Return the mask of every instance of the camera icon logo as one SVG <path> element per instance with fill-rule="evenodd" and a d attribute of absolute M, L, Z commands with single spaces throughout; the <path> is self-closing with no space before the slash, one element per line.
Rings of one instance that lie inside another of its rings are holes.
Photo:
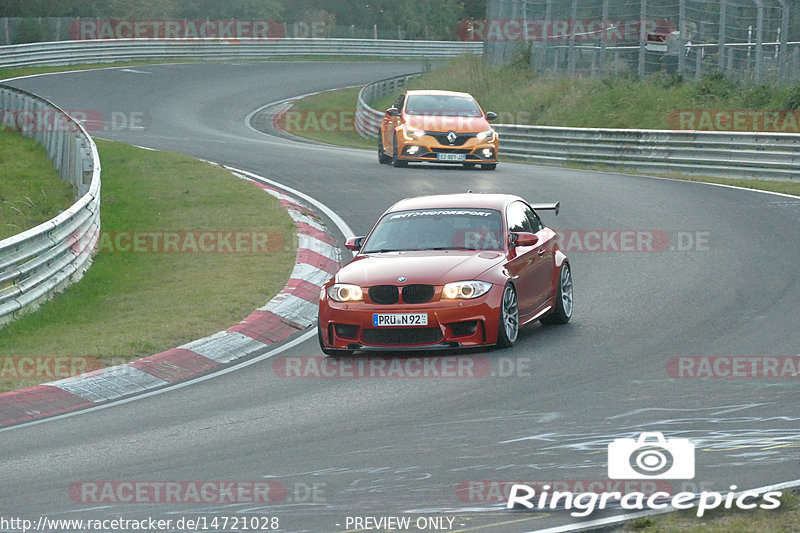
<path fill-rule="evenodd" d="M 608 478 L 613 479 L 693 479 L 695 472 L 695 446 L 687 439 L 674 438 L 666 440 L 661 432 L 642 432 L 637 439 L 616 439 L 608 445 Z"/>

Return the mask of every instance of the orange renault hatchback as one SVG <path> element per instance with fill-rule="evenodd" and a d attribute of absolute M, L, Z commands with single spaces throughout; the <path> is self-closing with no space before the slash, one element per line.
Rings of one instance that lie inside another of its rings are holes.
<path fill-rule="evenodd" d="M 499 145 L 498 135 L 488 124 L 498 116 L 491 112 L 485 113 L 469 93 L 427 90 L 409 90 L 402 93 L 393 106 L 386 111 L 379 134 L 378 154 L 380 163 L 401 167 L 407 166 L 408 162 L 425 162 L 459 164 L 469 167 L 480 165 L 480 169 L 491 170 L 496 169 Z"/>

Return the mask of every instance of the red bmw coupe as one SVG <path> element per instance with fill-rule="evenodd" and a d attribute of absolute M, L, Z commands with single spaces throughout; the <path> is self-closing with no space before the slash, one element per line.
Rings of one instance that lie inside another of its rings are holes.
<path fill-rule="evenodd" d="M 400 201 L 383 214 L 368 236 L 348 239 L 345 247 L 359 253 L 320 290 L 318 333 L 321 350 L 327 355 L 348 355 L 357 350 L 395 350 L 451 348 L 485 345 L 510 346 L 518 339 L 519 327 L 538 319 L 545 323 L 567 323 L 573 314 L 572 278 L 568 259 L 558 246 L 555 232 L 544 225 L 535 210 L 552 210 L 558 213 L 559 203 L 532 205 L 514 195 L 468 193 L 411 198 Z"/>

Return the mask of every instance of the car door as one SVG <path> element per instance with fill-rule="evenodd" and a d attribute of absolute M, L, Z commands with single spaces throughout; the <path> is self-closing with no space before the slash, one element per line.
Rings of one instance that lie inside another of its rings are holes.
<path fill-rule="evenodd" d="M 384 152 L 388 155 L 392 155 L 394 147 L 394 137 L 396 128 L 399 126 L 402 120 L 401 116 L 396 117 L 385 115 L 381 125 L 381 135 Z M 392 107 L 397 108 L 402 113 L 405 100 L 405 93 L 402 93 L 395 102 Z"/>
<path fill-rule="evenodd" d="M 535 292 L 534 299 L 537 303 L 535 307 L 537 308 L 544 304 L 553 294 L 554 257 L 556 240 L 554 234 L 550 231 L 546 229 L 539 216 L 531 207 L 526 205 L 526 215 L 539 241 L 535 247 L 537 258 L 535 262 L 533 275 Z"/>
<path fill-rule="evenodd" d="M 538 307 L 538 293 L 536 269 L 539 257 L 536 246 L 522 246 L 510 244 L 507 267 L 516 288 L 520 314 L 522 318 L 528 315 Z M 506 210 L 506 223 L 508 233 L 517 232 L 534 232 L 526 211 L 527 205 L 519 200 L 510 204 Z"/>

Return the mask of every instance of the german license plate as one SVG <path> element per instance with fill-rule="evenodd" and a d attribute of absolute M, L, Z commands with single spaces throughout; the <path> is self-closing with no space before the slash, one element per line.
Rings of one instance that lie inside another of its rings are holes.
<path fill-rule="evenodd" d="M 375 313 L 373 316 L 373 326 L 382 327 L 407 326 L 424 326 L 428 325 L 428 315 L 425 313 L 413 313 L 391 314 L 381 314 Z"/>
<path fill-rule="evenodd" d="M 465 154 L 438 153 L 437 157 L 439 161 L 457 161 L 461 162 L 465 161 Z"/>

